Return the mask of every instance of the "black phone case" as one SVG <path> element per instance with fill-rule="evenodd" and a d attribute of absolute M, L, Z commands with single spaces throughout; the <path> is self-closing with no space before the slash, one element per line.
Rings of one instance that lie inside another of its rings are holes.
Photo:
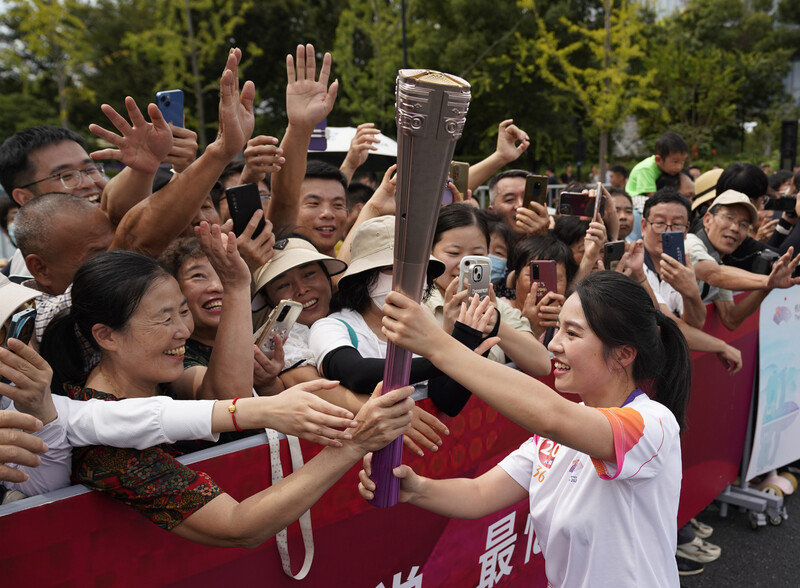
<path fill-rule="evenodd" d="M 262 209 L 260 197 L 257 185 L 252 183 L 233 187 L 226 189 L 226 196 L 229 208 L 230 215 L 233 221 L 234 229 L 234 233 L 238 236 L 242 234 L 255 212 Z M 262 218 L 252 236 L 253 239 L 259 236 L 265 226 L 265 220 Z"/>
<path fill-rule="evenodd" d="M 609 242 L 604 245 L 604 265 L 606 270 L 614 270 L 616 267 L 616 263 L 620 261 L 625 251 L 625 245 L 624 241 L 616 241 L 612 242 Z"/>

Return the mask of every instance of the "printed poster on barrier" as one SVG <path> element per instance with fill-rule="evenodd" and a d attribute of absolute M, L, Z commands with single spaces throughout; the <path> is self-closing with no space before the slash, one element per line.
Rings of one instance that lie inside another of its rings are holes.
<path fill-rule="evenodd" d="M 759 382 L 757 402 L 757 414 L 753 447 L 746 477 L 747 480 L 800 459 L 800 347 L 797 343 L 800 330 L 800 287 L 772 291 L 762 303 L 760 309 L 759 340 Z"/>

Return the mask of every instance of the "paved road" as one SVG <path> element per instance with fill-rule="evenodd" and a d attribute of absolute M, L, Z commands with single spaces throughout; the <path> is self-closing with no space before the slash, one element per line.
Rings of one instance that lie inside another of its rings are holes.
<path fill-rule="evenodd" d="M 795 588 L 800 586 L 800 493 L 785 498 L 785 502 L 789 518 L 779 526 L 768 525 L 755 531 L 751 529 L 747 513 L 741 513 L 736 507 L 728 507 L 728 517 L 722 518 L 716 505 L 712 505 L 699 515 L 698 519 L 714 527 L 714 532 L 709 541 L 722 547 L 722 555 L 717 561 L 705 565 L 704 572 L 696 576 L 681 578 L 681 587 L 686 588 L 714 588 L 739 586 L 777 588 Z"/>

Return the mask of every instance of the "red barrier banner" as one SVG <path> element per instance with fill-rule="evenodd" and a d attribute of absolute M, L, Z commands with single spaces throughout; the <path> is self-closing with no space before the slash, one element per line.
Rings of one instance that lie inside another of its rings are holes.
<path fill-rule="evenodd" d="M 711 503 L 726 487 L 734 482 L 740 470 L 757 362 L 758 332 L 758 313 L 753 314 L 733 332 L 727 330 L 720 321 L 713 304 L 709 304 L 704 330 L 742 351 L 743 367 L 736 375 L 729 375 L 715 354 L 693 352 L 693 372 L 691 396 L 687 414 L 687 429 L 682 436 L 683 477 L 678 522 L 680 527 Z"/>
<path fill-rule="evenodd" d="M 545 587 L 544 564 L 529 523 L 527 501 L 475 521 L 451 520 L 405 504 L 387 509 L 373 509 L 356 493 L 358 466 L 350 470 L 311 510 L 316 555 L 309 575 L 299 583 L 283 574 L 274 538 L 255 550 L 213 548 L 198 545 L 161 530 L 128 507 L 98 493 L 87 492 L 59 500 L 28 499 L 31 506 L 21 510 L 25 501 L 0 508 L 0 574 L 3 586 L 188 586 L 240 583 L 280 586 L 391 588 L 524 586 Z M 744 369 L 730 377 L 714 354 L 695 353 L 693 386 L 686 432 L 682 439 L 684 472 L 678 523 L 683 523 L 710 503 L 738 475 L 755 368 L 758 316 L 751 317 L 733 334 L 723 328 L 710 308 L 706 329 L 743 351 Z M 529 437 L 528 433 L 473 396 L 458 418 L 442 417 L 451 432 L 439 452 L 420 458 L 406 451 L 403 459 L 420 474 L 437 478 L 478 476 L 492 467 Z M 262 444 L 201 460 L 191 466 L 208 474 L 239 501 L 270 485 L 269 450 L 264 437 Z M 289 527 L 289 544 L 294 572 L 300 569 L 304 553 L 298 524 Z M 300 442 L 306 461 L 321 450 L 321 446 Z M 280 448 L 285 472 L 292 470 L 285 439 Z M 427 399 L 421 406 L 431 409 Z"/>

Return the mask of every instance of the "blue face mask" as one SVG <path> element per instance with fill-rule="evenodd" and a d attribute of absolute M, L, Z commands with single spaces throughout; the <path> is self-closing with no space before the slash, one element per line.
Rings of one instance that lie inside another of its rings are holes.
<path fill-rule="evenodd" d="M 14 224 L 12 221 L 7 227 L 7 228 L 9 235 L 10 240 L 14 247 L 17 247 L 15 236 L 15 229 Z"/>
<path fill-rule="evenodd" d="M 488 256 L 491 261 L 491 281 L 493 282 L 497 279 L 505 277 L 507 259 L 490 253 Z"/>

